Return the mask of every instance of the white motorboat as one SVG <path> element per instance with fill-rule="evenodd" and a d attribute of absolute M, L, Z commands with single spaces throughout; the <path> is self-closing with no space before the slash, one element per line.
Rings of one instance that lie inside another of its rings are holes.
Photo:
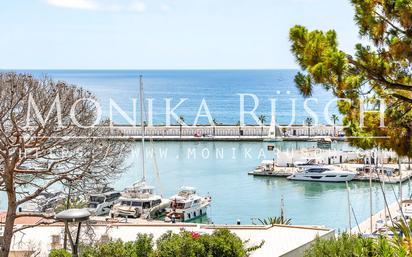
<path fill-rule="evenodd" d="M 58 206 L 63 204 L 66 202 L 67 198 L 66 194 L 62 191 L 54 191 L 50 192 L 44 192 L 39 195 L 39 196 L 32 200 L 27 202 L 21 206 L 19 206 L 19 211 L 28 212 L 54 212 L 54 209 Z"/>
<path fill-rule="evenodd" d="M 92 215 L 101 216 L 109 214 L 109 213 L 111 209 L 118 201 L 120 196 L 121 196 L 120 192 L 111 190 L 106 192 L 100 193 L 90 194 L 89 197 L 88 210 Z"/>
<path fill-rule="evenodd" d="M 165 220 L 167 222 L 186 222 L 206 215 L 208 206 L 211 204 L 211 196 L 206 196 L 204 197 L 197 195 L 195 188 L 191 187 L 182 187 L 180 191 L 175 195 L 170 198 L 170 206 L 166 210 L 167 214 Z"/>
<path fill-rule="evenodd" d="M 306 166 L 302 167 L 295 173 L 286 179 L 293 180 L 309 181 L 328 182 L 342 182 L 349 181 L 355 178 L 356 174 L 355 172 L 344 170 L 336 166 L 326 165 L 315 165 L 311 166 Z"/>

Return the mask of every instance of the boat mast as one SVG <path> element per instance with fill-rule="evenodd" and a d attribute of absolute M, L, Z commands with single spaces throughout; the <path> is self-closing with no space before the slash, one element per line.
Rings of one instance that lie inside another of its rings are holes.
<path fill-rule="evenodd" d="M 372 195 L 372 169 L 370 169 L 369 172 L 369 201 L 370 221 L 370 232 L 372 235 L 373 231 L 373 216 Z M 377 172 L 378 172 L 378 170 L 374 170 Z M 377 161 L 377 158 L 376 159 Z M 386 209 L 386 206 L 385 207 Z"/>
<path fill-rule="evenodd" d="M 349 185 L 347 180 L 346 182 L 347 195 L 348 209 L 348 234 L 351 235 L 352 224 L 351 219 L 351 209 L 350 194 L 350 190 Z"/>
<path fill-rule="evenodd" d="M 143 181 L 143 183 L 146 179 L 145 162 L 145 133 L 144 114 L 144 97 L 143 78 L 141 74 L 140 77 L 140 100 L 140 104 L 141 132 L 141 153 L 142 173 L 142 177 L 141 181 Z"/>

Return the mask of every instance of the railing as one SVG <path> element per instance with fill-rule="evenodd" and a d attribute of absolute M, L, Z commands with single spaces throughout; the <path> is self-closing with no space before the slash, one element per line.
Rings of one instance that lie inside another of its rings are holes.
<path fill-rule="evenodd" d="M 231 126 L 227 125 L 209 126 L 162 126 L 149 126 L 145 127 L 145 134 L 148 138 L 152 137 L 156 138 L 167 137 L 243 137 L 261 137 L 265 138 L 268 137 L 270 126 Z M 304 137 L 327 136 L 338 136 L 343 135 L 343 129 L 340 125 L 335 127 L 324 125 L 320 125 L 316 126 L 312 126 L 309 128 L 305 126 L 279 126 L 277 137 Z M 116 126 L 111 130 L 113 135 L 135 137 L 139 137 L 142 135 L 140 126 Z"/>

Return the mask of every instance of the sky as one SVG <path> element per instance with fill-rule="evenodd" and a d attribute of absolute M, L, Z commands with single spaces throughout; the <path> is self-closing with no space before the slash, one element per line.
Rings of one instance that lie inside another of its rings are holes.
<path fill-rule="evenodd" d="M 290 50 L 288 35 L 289 29 L 296 24 L 304 25 L 311 29 L 335 29 L 342 49 L 352 54 L 355 43 L 359 41 L 357 29 L 353 21 L 353 8 L 348 0 L 23 0 L 0 0 L 0 50 L 0 69 L 293 69 L 298 67 Z"/>

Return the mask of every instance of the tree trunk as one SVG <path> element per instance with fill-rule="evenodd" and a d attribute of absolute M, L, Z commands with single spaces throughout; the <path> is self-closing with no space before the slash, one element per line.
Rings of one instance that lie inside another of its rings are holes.
<path fill-rule="evenodd" d="M 0 256 L 5 257 L 9 256 L 10 248 L 12 240 L 13 234 L 14 223 L 16 218 L 16 211 L 17 207 L 16 202 L 16 196 L 13 187 L 13 189 L 8 192 L 7 191 L 8 201 L 8 206 L 6 218 L 5 223 L 4 233 L 2 243 L 1 252 Z"/>
<path fill-rule="evenodd" d="M 66 210 L 70 209 L 71 192 L 71 187 L 72 189 L 71 183 L 70 181 L 69 186 L 69 188 L 68 195 L 66 203 Z M 67 250 L 67 237 L 68 229 L 65 229 L 64 232 L 64 244 L 63 249 L 66 250 Z"/>

